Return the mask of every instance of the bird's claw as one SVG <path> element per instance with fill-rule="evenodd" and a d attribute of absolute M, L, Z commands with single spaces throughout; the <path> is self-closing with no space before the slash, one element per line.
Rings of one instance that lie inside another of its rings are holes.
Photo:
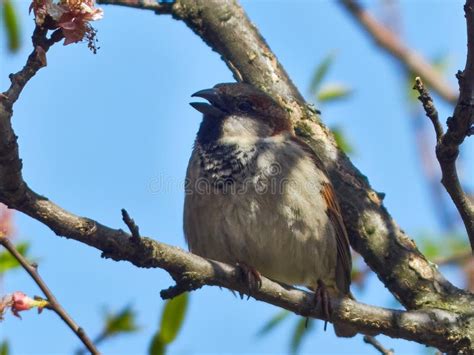
<path fill-rule="evenodd" d="M 240 271 L 241 279 L 247 284 L 248 290 L 248 295 L 247 299 L 249 299 L 252 292 L 257 290 L 261 288 L 262 284 L 262 280 L 259 272 L 254 268 L 242 262 L 237 262 L 237 266 Z M 240 293 L 241 300 L 244 294 Z"/>
<path fill-rule="evenodd" d="M 332 312 L 332 308 L 327 289 L 323 281 L 318 279 L 317 283 L 317 287 L 315 292 L 314 301 L 316 307 L 320 306 L 321 308 L 322 313 L 325 319 L 324 327 L 324 331 L 326 331 L 327 327 L 328 319 L 329 319 Z"/>

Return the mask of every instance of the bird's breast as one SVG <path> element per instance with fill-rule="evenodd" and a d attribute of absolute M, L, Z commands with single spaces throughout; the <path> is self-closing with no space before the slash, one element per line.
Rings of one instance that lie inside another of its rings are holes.
<path fill-rule="evenodd" d="M 322 275 L 334 277 L 336 257 L 334 231 L 327 217 L 325 205 L 320 193 L 322 184 L 328 179 L 317 169 L 309 156 L 295 144 L 290 141 L 278 137 L 274 139 L 263 139 L 253 144 L 228 144 L 224 147 L 218 145 L 206 147 L 196 145 L 188 166 L 184 216 L 185 234 L 191 251 L 202 256 L 229 263 L 244 262 L 254 267 L 264 275 L 287 284 L 313 285 Z"/>

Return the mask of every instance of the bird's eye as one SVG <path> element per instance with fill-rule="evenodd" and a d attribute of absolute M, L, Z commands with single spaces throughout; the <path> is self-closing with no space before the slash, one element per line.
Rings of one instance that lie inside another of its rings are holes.
<path fill-rule="evenodd" d="M 241 111 L 247 112 L 252 110 L 253 108 L 252 104 L 246 101 L 244 101 L 238 104 L 238 109 Z"/>

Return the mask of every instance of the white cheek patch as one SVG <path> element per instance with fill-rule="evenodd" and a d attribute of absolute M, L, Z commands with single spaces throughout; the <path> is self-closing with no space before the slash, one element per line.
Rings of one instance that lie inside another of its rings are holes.
<path fill-rule="evenodd" d="M 233 115 L 225 118 L 222 129 L 222 137 L 220 140 L 224 143 L 229 143 L 236 139 L 255 142 L 259 138 L 270 136 L 273 130 L 265 123 L 250 117 L 246 116 L 239 116 Z"/>

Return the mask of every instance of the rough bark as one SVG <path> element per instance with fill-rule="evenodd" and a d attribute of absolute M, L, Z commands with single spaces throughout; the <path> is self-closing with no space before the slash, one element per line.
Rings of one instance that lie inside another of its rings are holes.
<path fill-rule="evenodd" d="M 350 235 L 352 247 L 359 252 L 385 285 L 410 312 L 401 312 L 368 306 L 349 300 L 334 300 L 335 310 L 332 321 L 352 323 L 365 333 L 382 333 L 395 337 L 401 337 L 437 347 L 441 350 L 470 353 L 474 348 L 474 295 L 452 286 L 418 250 L 415 244 L 398 226 L 382 204 L 383 196 L 372 189 L 366 177 L 361 174 L 338 148 L 331 134 L 321 122 L 315 110 L 305 102 L 276 58 L 240 6 L 233 0 L 178 0 L 172 4 L 164 5 L 150 1 L 105 0 L 101 2 L 153 10 L 159 13 L 171 13 L 174 18 L 183 21 L 213 49 L 220 54 L 234 74 L 235 78 L 252 84 L 268 92 L 290 112 L 295 129 L 315 150 L 325 165 L 335 186 L 342 206 L 345 223 Z M 138 266 L 164 268 L 174 277 L 182 291 L 196 288 L 204 284 L 222 286 L 241 292 L 246 292 L 232 267 L 206 260 L 147 238 L 132 242 L 124 231 L 109 228 L 89 219 L 76 216 L 64 210 L 47 199 L 30 190 L 22 178 L 17 142 L 10 123 L 12 103 L 8 99 L 0 98 L 0 201 L 35 218 L 51 228 L 56 234 L 74 239 L 102 250 L 104 256 L 117 260 L 127 260 Z M 300 313 L 322 318 L 318 311 L 307 308 L 308 295 L 300 291 L 286 289 L 265 279 L 262 289 L 252 294 L 256 298 Z M 27 75 L 23 85 L 31 78 L 25 70 L 18 73 L 21 77 Z M 167 295 L 173 294 L 173 288 Z"/>

